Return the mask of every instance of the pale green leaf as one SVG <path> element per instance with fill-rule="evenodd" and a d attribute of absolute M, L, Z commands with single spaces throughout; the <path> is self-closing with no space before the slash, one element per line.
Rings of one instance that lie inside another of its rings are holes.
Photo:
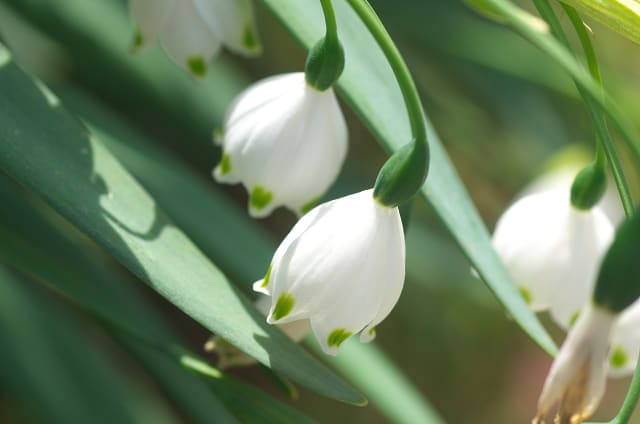
<path fill-rule="evenodd" d="M 605 25 L 627 38 L 637 43 L 640 43 L 640 3 L 636 0 L 563 0 L 561 1 L 576 8 L 580 11 Z"/>

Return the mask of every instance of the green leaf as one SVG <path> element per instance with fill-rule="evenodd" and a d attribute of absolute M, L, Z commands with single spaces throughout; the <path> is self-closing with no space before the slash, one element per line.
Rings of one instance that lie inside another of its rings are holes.
<path fill-rule="evenodd" d="M 94 336 L 78 323 L 75 316 L 55 302 L 35 285 L 0 265 L 0 338 L 2 345 L 0 352 L 0 387 L 16 397 L 16 409 L 22 409 L 28 418 L 25 422 L 80 423 L 178 423 L 178 419 L 159 396 L 142 387 L 101 350 Z"/>
<path fill-rule="evenodd" d="M 58 212 L 100 244 L 111 254 L 139 277 L 202 325 L 235 345 L 243 351 L 320 394 L 350 403 L 363 404 L 365 399 L 296 345 L 281 332 L 268 325 L 247 299 L 231 286 L 224 276 L 178 227 L 172 223 L 154 201 L 111 154 L 100 141 L 62 108 L 58 99 L 41 84 L 36 85 L 8 59 L 0 62 L 0 86 L 3 94 L 0 100 L 0 167 L 16 180 L 38 192 Z"/>
<path fill-rule="evenodd" d="M 612 29 L 627 38 L 637 43 L 640 43 L 640 3 L 636 0 L 561 0 L 565 3 L 568 4 Z"/>
<path fill-rule="evenodd" d="M 528 308 L 494 251 L 486 229 L 453 167 L 434 129 L 427 119 L 428 135 L 431 154 L 430 172 L 422 192 L 424 198 L 433 208 L 467 257 L 508 312 L 527 334 L 549 353 L 557 351 L 555 345 L 535 316 Z M 346 99 L 359 114 L 384 148 L 391 152 L 397 151 L 410 140 L 410 131 L 401 95 L 389 66 L 380 50 L 357 17 L 345 2 L 336 2 L 335 6 L 340 34 L 345 48 L 346 64 L 344 72 L 339 81 L 339 89 Z M 311 0 L 262 0 L 301 43 L 308 49 L 323 35 L 322 13 L 318 4 Z"/>
<path fill-rule="evenodd" d="M 298 412 L 252 387 L 238 382 L 219 372 L 213 373 L 208 367 L 203 379 L 186 371 L 182 362 L 185 354 L 176 349 L 177 339 L 164 319 L 148 302 L 148 298 L 119 274 L 104 263 L 91 243 L 72 237 L 75 231 L 45 205 L 35 199 L 27 200 L 26 193 L 0 173 L 0 196 L 3 200 L 0 210 L 0 261 L 21 269 L 61 294 L 107 323 L 114 337 L 128 350 L 137 357 L 175 402 L 195 421 L 205 423 L 215 417 L 216 422 L 236 422 L 224 406 L 229 404 L 231 410 L 237 409 L 236 398 L 242 398 L 244 408 L 271 422 L 293 421 L 304 422 L 309 420 Z M 201 363 L 203 361 L 190 355 L 190 363 Z M 230 392 L 219 398 L 212 396 L 216 393 Z M 167 355 L 166 349 L 171 349 L 178 354 Z M 74 267 L 67 267 L 67 263 L 74 263 Z"/>

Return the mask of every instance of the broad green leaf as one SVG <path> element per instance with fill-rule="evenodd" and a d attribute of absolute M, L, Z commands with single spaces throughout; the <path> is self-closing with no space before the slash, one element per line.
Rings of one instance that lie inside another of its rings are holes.
<path fill-rule="evenodd" d="M 365 402 L 363 398 L 280 332 L 269 325 L 244 296 L 236 290 L 184 233 L 172 223 L 154 201 L 93 134 L 86 131 L 83 126 L 64 110 L 57 98 L 41 83 L 36 85 L 12 63 L 7 51 L 2 49 L 0 64 L 0 145 L 0 167 L 16 180 L 40 194 L 63 216 L 95 240 L 136 275 L 206 328 L 224 338 L 255 358 L 288 376 L 293 380 L 323 395 L 350 403 L 361 404 Z"/>
<path fill-rule="evenodd" d="M 0 352 L 0 387 L 16 396 L 17 407 L 25 412 L 30 422 L 71 423 L 142 423 L 154 422 L 166 424 L 180 422 L 177 416 L 166 407 L 163 399 L 144 388 L 117 366 L 116 362 L 106 356 L 92 335 L 79 325 L 72 314 L 56 303 L 35 285 L 0 265 L 0 338 L 2 345 Z"/>
<path fill-rule="evenodd" d="M 106 322 L 113 336 L 139 359 L 179 407 L 196 422 L 208 423 L 215 417 L 216 422 L 236 422 L 223 403 L 237 409 L 236 399 L 242 398 L 244 408 L 261 417 L 272 422 L 291 421 L 304 422 L 309 420 L 298 412 L 252 387 L 234 380 L 221 373 L 206 372 L 203 379 L 186 371 L 180 356 L 169 356 L 165 351 L 168 345 L 177 346 L 179 342 L 161 314 L 149 304 L 147 297 L 121 275 L 105 264 L 89 244 L 68 235 L 75 233 L 72 228 L 62 227 L 62 220 L 55 219 L 56 226 L 51 225 L 56 214 L 36 199 L 26 200 L 26 193 L 0 173 L 0 196 L 3 200 L 0 209 L 0 262 L 19 268 L 47 285 Z M 190 356 L 190 362 L 202 363 L 200 359 Z M 217 398 L 212 393 L 227 393 Z M 74 267 L 67 267 L 67 263 L 74 263 Z M 44 217 L 47 211 L 52 218 Z"/>
<path fill-rule="evenodd" d="M 549 353 L 555 352 L 555 345 L 535 316 L 528 308 L 494 251 L 485 227 L 429 121 L 427 121 L 431 158 L 430 172 L 422 192 L 423 197 L 433 208 L 467 257 L 504 307 L 527 334 Z M 345 48 L 346 62 L 345 71 L 339 81 L 339 87 L 342 94 L 358 113 L 380 142 L 389 152 L 397 150 L 410 141 L 410 130 L 402 98 L 390 68 L 378 46 L 346 2 L 336 2 L 335 6 L 341 38 Z M 308 49 L 322 36 L 324 30 L 321 11 L 318 2 L 311 0 L 262 0 L 300 42 Z"/>
<path fill-rule="evenodd" d="M 640 3 L 636 0 L 562 0 L 563 2 L 576 8 L 582 12 L 612 29 L 627 38 L 635 42 L 640 44 Z"/>

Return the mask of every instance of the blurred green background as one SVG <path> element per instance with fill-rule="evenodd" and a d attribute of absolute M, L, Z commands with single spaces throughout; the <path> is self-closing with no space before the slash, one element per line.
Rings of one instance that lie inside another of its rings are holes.
<path fill-rule="evenodd" d="M 569 78 L 543 54 L 515 34 L 474 14 L 460 2 L 447 0 L 371 1 L 404 55 L 420 89 L 425 108 L 489 229 L 517 192 L 533 179 L 554 153 L 571 144 L 593 145 L 593 132 L 585 110 Z M 277 73 L 302 70 L 306 54 L 258 1 L 255 9 L 265 54 L 256 59 L 243 59 L 224 52 L 213 65 L 205 82 L 196 82 L 171 63 L 158 47 L 134 56 L 128 51 L 134 35 L 124 1 L 95 0 L 80 7 L 65 6 L 73 1 L 0 1 L 0 33 L 23 68 L 47 82 L 71 110 L 93 120 L 145 135 L 214 186 L 209 173 L 220 157 L 211 137 L 231 99 L 250 82 Z M 528 423 L 551 360 L 512 323 L 483 284 L 471 275 L 468 263 L 424 202 L 416 201 L 407 236 L 407 280 L 401 300 L 392 314 L 379 328 L 376 341 L 448 423 Z M 84 422 L 99 415 L 106 422 L 214 422 L 185 413 L 175 395 L 139 364 L 139 357 L 105 329 L 105 324 L 39 281 L 37 268 L 43 264 L 34 260 L 27 272 L 10 267 L 0 267 L 0 423 L 45 422 Z M 0 173 L 0 220 L 5 223 L 0 243 L 37 242 L 44 250 L 42 261 L 47 261 L 47 234 L 62 233 L 69 243 L 81 247 L 100 266 L 131 282 L 131 288 L 150 300 L 193 349 L 199 352 L 210 334 L 145 286 L 31 194 Z M 640 113 L 637 102 L 640 85 L 640 47 L 591 21 L 605 86 L 638 125 Z M 390 422 L 373 404 L 363 408 L 341 404 L 301 389 L 298 400 L 288 399 L 261 367 L 232 370 L 231 374 L 259 387 L 319 422 Z M 343 105 L 350 131 L 350 152 L 342 175 L 326 198 L 332 198 L 370 187 L 386 155 L 348 107 Z M 243 288 L 262 275 L 270 257 L 249 257 L 242 263 L 228 263 L 224 271 Z M 282 210 L 257 223 L 276 244 L 294 223 L 294 215 Z M 595 419 L 607 420 L 615 414 L 626 390 L 628 380 L 610 380 L 606 398 Z M 216 187 L 237 206 L 237 214 L 245 213 L 246 194 L 240 186 Z M 127 156 L 127 146 L 108 146 L 118 155 Z M 28 213 L 37 214 L 43 228 L 34 228 Z M 544 319 L 559 342 L 563 335 Z M 77 266 L 70 257 L 67 267 Z"/>

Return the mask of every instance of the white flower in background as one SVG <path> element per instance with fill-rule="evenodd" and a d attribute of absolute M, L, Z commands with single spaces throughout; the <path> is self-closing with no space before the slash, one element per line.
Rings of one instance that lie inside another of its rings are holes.
<path fill-rule="evenodd" d="M 578 155 L 578 157 L 569 162 L 554 167 L 549 171 L 544 173 L 529 184 L 521 191 L 517 197 L 523 197 L 530 194 L 534 194 L 549 191 L 564 190 L 569 193 L 575 177 L 589 162 L 585 157 L 582 161 L 580 153 L 573 153 L 571 148 L 565 152 L 561 152 L 558 159 L 564 159 L 563 156 L 571 155 L 572 157 Z M 625 215 L 615 184 L 610 177 L 608 183 L 605 193 L 597 206 L 600 208 L 615 226 L 619 225 L 624 219 Z"/>
<path fill-rule="evenodd" d="M 570 203 L 568 190 L 559 189 L 526 196 L 515 202 L 499 219 L 493 237 L 493 244 L 515 283 L 533 310 L 538 311 L 549 309 L 553 318 L 564 328 L 568 328 L 591 296 L 601 261 L 613 239 L 614 227 L 598 206 L 586 211 L 573 208 Z"/>
<path fill-rule="evenodd" d="M 618 315 L 589 303 L 583 310 L 570 332 L 553 364 L 545 382 L 538 404 L 538 413 L 534 423 L 544 423 L 547 416 L 555 404 L 559 403 L 558 410 L 559 421 L 554 422 L 578 424 L 588 418 L 595 410 L 604 392 L 606 380 L 607 359 L 612 329 Z"/>
<path fill-rule="evenodd" d="M 217 182 L 232 183 L 242 182 L 249 194 L 249 213 L 255 217 L 263 217 L 282 204 L 301 215 L 309 210 L 334 182 L 344 161 L 347 150 L 347 127 L 333 90 L 318 91 L 307 85 L 304 73 L 300 72 L 271 77 L 258 82 L 248 88 L 235 100 L 227 114 L 221 135 L 215 139 L 223 148 L 222 160 L 213 172 Z"/>
<path fill-rule="evenodd" d="M 398 300 L 403 286 L 405 271 L 405 247 L 403 230 L 398 208 L 383 206 L 374 199 L 372 190 L 366 190 L 318 206 L 303 217 L 293 228 L 276 251 L 265 279 L 254 283 L 254 289 L 271 296 L 272 302 L 267 321 L 273 325 L 309 319 L 311 327 L 323 350 L 328 354 L 335 355 L 343 341 L 352 335 L 361 332 L 360 339 L 365 342 L 372 340 L 375 335 L 375 328 L 390 312 Z"/>
<path fill-rule="evenodd" d="M 241 351 L 225 340 L 217 336 L 212 336 L 205 345 L 205 350 L 209 352 L 215 352 L 218 358 L 216 366 L 220 369 L 226 369 L 234 367 L 249 366 L 256 364 L 255 359 Z M 300 342 L 310 331 L 309 320 L 299 320 L 279 325 L 280 329 L 295 342 Z M 266 317 L 269 312 L 271 305 L 271 297 L 264 295 L 260 295 L 254 304 L 259 311 Z"/>
<path fill-rule="evenodd" d="M 175 62 L 196 76 L 201 77 L 205 75 L 208 64 L 219 51 L 222 45 L 237 53 L 251 55 L 260 53 L 261 47 L 258 39 L 250 0 L 129 0 L 129 7 L 137 29 L 134 47 L 138 49 L 154 44 L 158 39 Z"/>

